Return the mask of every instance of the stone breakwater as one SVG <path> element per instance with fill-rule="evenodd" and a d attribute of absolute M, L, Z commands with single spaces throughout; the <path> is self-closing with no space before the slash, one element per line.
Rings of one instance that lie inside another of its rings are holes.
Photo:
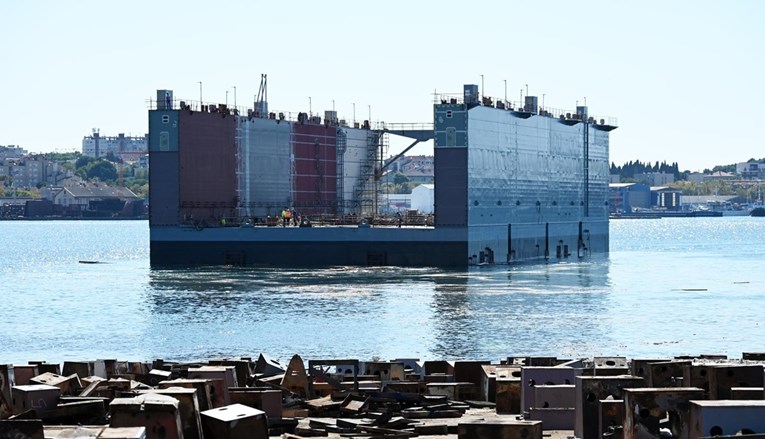
<path fill-rule="evenodd" d="M 543 437 L 612 438 L 665 437 L 694 438 L 765 433 L 765 402 L 764 377 L 765 353 L 744 353 L 741 358 L 711 355 L 656 358 L 597 357 L 582 359 L 562 359 L 554 357 L 509 357 L 501 361 L 421 361 L 412 358 L 366 361 L 355 359 L 312 359 L 306 362 L 297 354 L 286 364 L 262 354 L 257 358 L 220 359 L 191 363 L 162 361 L 138 362 L 112 360 L 68 361 L 61 364 L 38 362 L 22 365 L 0 365 L 0 438 L 164 438 L 245 438 L 357 437 L 380 438 L 426 437 L 539 439 Z"/>

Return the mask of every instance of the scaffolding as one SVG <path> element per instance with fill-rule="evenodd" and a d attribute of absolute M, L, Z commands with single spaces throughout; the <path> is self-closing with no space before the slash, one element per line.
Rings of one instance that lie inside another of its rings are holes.
<path fill-rule="evenodd" d="M 366 157 L 360 168 L 360 173 L 358 181 L 354 189 L 354 213 L 360 216 L 367 217 L 373 217 L 377 214 L 378 200 L 380 189 L 379 173 L 382 166 L 383 157 L 387 154 L 388 144 L 388 138 L 383 130 L 369 131 L 367 139 Z"/>
<path fill-rule="evenodd" d="M 337 213 L 341 215 L 346 213 L 345 206 L 345 186 L 344 182 L 345 178 L 345 171 L 344 167 L 345 161 L 345 155 L 347 148 L 347 135 L 346 131 L 338 128 L 336 138 L 336 149 L 337 171 L 336 179 L 337 203 Z"/>

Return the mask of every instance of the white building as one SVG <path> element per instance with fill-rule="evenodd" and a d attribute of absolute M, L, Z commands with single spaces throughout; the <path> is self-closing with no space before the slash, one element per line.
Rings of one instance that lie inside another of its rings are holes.
<path fill-rule="evenodd" d="M 130 162 L 138 162 L 142 156 L 148 154 L 148 134 L 140 137 L 125 136 L 123 132 L 115 136 L 100 136 L 99 130 L 94 130 L 92 135 L 84 137 L 82 143 L 82 154 L 89 157 L 98 158 L 106 157 L 110 152 L 125 161 Z"/>
<path fill-rule="evenodd" d="M 761 179 L 765 178 L 765 163 L 753 162 L 745 162 L 741 163 L 736 163 L 736 174 L 740 175 L 743 179 Z"/>
<path fill-rule="evenodd" d="M 22 159 L 7 159 L 0 161 L 0 175 L 5 175 L 10 176 L 13 186 L 19 188 L 23 188 L 36 186 L 45 182 L 45 172 L 47 161 L 41 158 L 28 158 Z"/>
<path fill-rule="evenodd" d="M 0 161 L 10 158 L 19 158 L 23 157 L 27 155 L 27 151 L 18 146 L 14 145 L 10 145 L 4 146 L 0 145 Z"/>
<path fill-rule="evenodd" d="M 412 190 L 411 204 L 411 208 L 415 209 L 424 214 L 430 214 L 434 212 L 434 184 L 420 184 Z"/>

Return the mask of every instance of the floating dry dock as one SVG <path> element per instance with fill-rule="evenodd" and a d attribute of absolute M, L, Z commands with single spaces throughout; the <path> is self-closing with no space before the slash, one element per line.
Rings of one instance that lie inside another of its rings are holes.
<path fill-rule="evenodd" d="M 478 86 L 467 84 L 462 95 L 438 97 L 433 106 L 432 124 L 390 124 L 340 120 L 334 110 L 323 115 L 269 111 L 267 101 L 259 98 L 250 108 L 231 108 L 226 105 L 174 100 L 172 90 L 159 90 L 149 113 L 151 266 L 228 265 L 318 266 L 359 265 L 462 267 L 478 264 L 504 264 L 519 261 L 576 259 L 608 251 L 609 132 L 617 127 L 615 119 L 590 116 L 586 106 L 578 106 L 574 112 L 540 107 L 536 96 L 527 96 L 522 104 L 479 94 Z M 413 142 L 434 141 L 434 216 L 430 227 L 385 227 L 386 213 L 381 207 L 382 183 L 393 160 L 388 160 L 388 137 L 393 135 L 407 137 Z M 342 223 L 349 219 L 352 226 L 285 228 L 273 226 L 286 210 L 318 224 Z"/>
<path fill-rule="evenodd" d="M 765 393 L 763 385 L 765 354 L 746 353 L 739 359 L 711 356 L 641 359 L 614 357 L 568 360 L 551 357 L 510 357 L 501 361 L 419 361 L 411 358 L 388 361 L 361 361 L 354 359 L 313 359 L 305 363 L 297 354 L 285 365 L 262 354 L 255 362 L 248 358 L 214 360 L 202 363 L 179 363 L 157 360 L 150 363 L 103 360 L 57 364 L 0 365 L 0 438 L 195 438 L 340 437 L 398 438 L 407 437 L 508 438 L 576 437 L 581 438 L 642 438 L 670 434 L 676 438 L 724 437 L 739 434 L 765 434 Z"/>

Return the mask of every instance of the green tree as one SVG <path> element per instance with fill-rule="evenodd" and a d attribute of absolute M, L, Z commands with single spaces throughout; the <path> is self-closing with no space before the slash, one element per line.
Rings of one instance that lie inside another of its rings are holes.
<path fill-rule="evenodd" d="M 73 152 L 65 152 L 63 153 L 59 152 L 55 152 L 45 153 L 46 160 L 57 162 L 62 162 L 75 161 L 83 155 L 79 152 L 75 151 Z"/>
<path fill-rule="evenodd" d="M 402 172 L 397 172 L 394 176 L 394 181 L 393 179 L 394 184 L 398 185 L 409 182 L 408 181 L 408 179 L 405 174 L 401 173 Z"/>
<path fill-rule="evenodd" d="M 75 165 L 75 167 L 78 171 L 96 161 L 95 160 L 95 159 L 91 157 L 87 156 L 81 156 L 76 160 Z"/>
<path fill-rule="evenodd" d="M 86 178 L 90 180 L 96 179 L 106 182 L 114 182 L 117 178 L 117 172 L 116 167 L 111 163 L 100 159 L 99 161 L 92 163 L 86 167 Z"/>
<path fill-rule="evenodd" d="M 123 163 L 123 160 L 116 155 L 113 151 L 108 151 L 108 152 L 105 157 L 106 160 L 111 162 L 114 163 Z"/>

